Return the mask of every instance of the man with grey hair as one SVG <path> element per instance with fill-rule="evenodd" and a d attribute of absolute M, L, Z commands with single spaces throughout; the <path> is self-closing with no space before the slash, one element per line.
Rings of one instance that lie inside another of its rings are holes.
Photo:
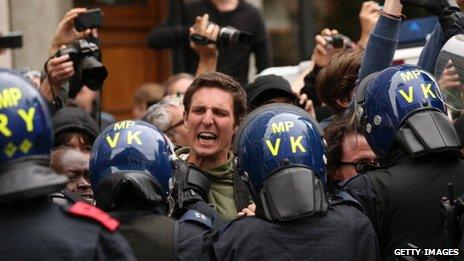
<path fill-rule="evenodd" d="M 159 102 L 149 107 L 143 119 L 156 127 L 165 134 L 166 134 L 171 141 L 177 146 L 188 146 L 188 142 L 187 131 L 183 123 L 183 114 L 184 108 L 182 104 L 183 96 L 173 95 L 169 95 L 164 98 Z"/>

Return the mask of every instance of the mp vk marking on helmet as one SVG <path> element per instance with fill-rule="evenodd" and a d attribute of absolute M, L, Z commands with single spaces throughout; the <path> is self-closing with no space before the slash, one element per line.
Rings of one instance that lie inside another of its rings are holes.
<path fill-rule="evenodd" d="M 290 121 L 284 121 L 282 122 L 272 123 L 271 126 L 272 132 L 273 134 L 285 132 L 289 132 L 292 127 L 294 127 L 294 122 Z M 300 135 L 298 136 L 290 136 L 290 142 L 291 150 L 293 154 L 297 153 L 297 149 L 301 152 L 306 152 L 306 150 L 302 144 L 301 142 L 304 136 Z M 281 144 L 281 138 L 277 138 L 274 144 L 272 143 L 270 139 L 266 139 L 265 142 L 272 156 L 277 156 L 279 152 Z"/>
<path fill-rule="evenodd" d="M 141 131 L 137 131 L 133 132 L 132 130 L 128 130 L 127 132 L 126 139 L 126 144 L 130 145 L 134 144 L 134 142 L 139 145 L 143 145 L 143 144 L 139 136 L 139 135 L 143 133 Z M 107 135 L 105 138 L 110 148 L 115 148 L 117 145 L 120 139 L 120 132 L 116 132 L 113 136 Z M 133 121 L 128 120 L 126 121 L 122 121 L 115 124 L 113 130 L 123 130 L 131 127 L 134 126 L 135 122 Z"/>
<path fill-rule="evenodd" d="M 429 97 L 436 98 L 437 98 L 436 94 L 432 91 L 432 83 L 426 83 L 428 84 L 421 83 L 420 87 L 424 98 L 429 100 Z M 401 79 L 402 77 L 403 82 L 408 82 L 418 78 L 421 74 L 422 73 L 418 70 L 412 70 L 414 71 L 409 71 L 400 73 Z M 414 87 L 412 86 L 408 86 L 407 93 L 404 89 L 400 89 L 399 92 L 402 97 L 409 103 L 412 103 L 414 100 Z"/>

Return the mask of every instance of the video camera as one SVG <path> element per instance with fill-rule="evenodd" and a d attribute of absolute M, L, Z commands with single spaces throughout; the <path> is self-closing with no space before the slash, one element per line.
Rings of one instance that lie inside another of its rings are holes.
<path fill-rule="evenodd" d="M 102 89 L 104 81 L 107 78 L 108 74 L 107 70 L 103 64 L 98 61 L 98 57 L 100 57 L 100 52 L 99 47 L 95 44 L 84 39 L 80 39 L 69 45 L 65 48 L 59 50 L 55 55 L 57 57 L 68 54 L 71 60 L 74 64 L 74 70 L 77 76 L 81 82 L 89 88 L 95 91 Z"/>
<path fill-rule="evenodd" d="M 217 42 L 212 41 L 205 37 L 198 34 L 193 34 L 190 38 L 193 43 L 200 45 L 206 45 L 210 43 L 216 43 L 218 47 L 223 47 L 227 48 L 231 44 L 235 45 L 239 45 L 250 46 L 250 42 L 252 37 L 251 33 L 245 31 L 241 31 L 231 26 L 225 27 L 220 27 Z"/>

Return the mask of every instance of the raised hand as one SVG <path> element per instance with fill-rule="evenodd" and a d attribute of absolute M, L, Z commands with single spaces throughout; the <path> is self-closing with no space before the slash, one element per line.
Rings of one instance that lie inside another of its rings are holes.
<path fill-rule="evenodd" d="M 53 39 L 49 51 L 50 55 L 54 54 L 62 45 L 66 45 L 71 43 L 78 39 L 83 38 L 91 34 L 91 30 L 89 29 L 82 32 L 78 32 L 74 27 L 74 19 L 81 13 L 85 12 L 88 9 L 84 8 L 73 8 L 64 15 L 63 19 L 59 23 Z"/>

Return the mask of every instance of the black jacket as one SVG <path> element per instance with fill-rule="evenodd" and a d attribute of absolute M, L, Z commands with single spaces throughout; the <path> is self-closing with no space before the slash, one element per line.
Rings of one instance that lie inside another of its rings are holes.
<path fill-rule="evenodd" d="M 235 10 L 228 12 L 219 12 L 210 0 L 196 0 L 186 3 L 181 14 L 181 24 L 174 24 L 175 17 L 168 17 L 168 19 L 155 27 L 150 33 L 147 40 L 148 46 L 155 49 L 166 48 L 171 48 L 181 46 L 184 52 L 185 67 L 176 72 L 186 71 L 194 75 L 198 64 L 198 56 L 194 50 L 189 47 L 189 27 L 194 25 L 196 17 L 208 13 L 211 21 L 222 27 L 231 26 L 243 31 L 246 31 L 253 34 L 249 48 L 246 46 L 230 46 L 227 48 L 222 48 L 218 47 L 219 53 L 217 67 L 217 71 L 233 76 L 244 86 L 248 81 L 249 56 L 251 52 L 255 53 L 257 70 L 259 72 L 271 66 L 270 45 L 263 20 L 261 15 L 257 9 L 245 1 L 241 1 Z"/>
<path fill-rule="evenodd" d="M 313 216 L 283 223 L 271 223 L 255 217 L 246 217 L 232 221 L 214 245 L 214 252 L 217 260 L 348 260 L 376 260 L 378 256 L 378 249 L 375 233 L 370 222 L 359 209 L 348 204 L 330 205 L 326 216 Z"/>
<path fill-rule="evenodd" d="M 69 210 L 75 205 L 68 207 L 61 207 L 50 202 L 47 198 L 48 194 L 59 190 L 65 186 L 67 180 L 65 176 L 59 175 L 45 165 L 49 164 L 46 158 L 38 156 L 26 158 L 7 163 L 2 163 L 0 170 L 0 257 L 5 260 L 135 260 L 132 251 L 127 242 L 120 234 L 115 232 L 116 227 L 115 220 L 109 219 L 108 215 L 93 207 L 84 203 L 81 214 Z"/>
<path fill-rule="evenodd" d="M 364 174 L 356 176 L 347 182 L 344 187 L 353 197 L 361 203 L 372 222 L 377 233 L 383 257 L 388 260 L 394 260 L 393 250 L 397 248 L 404 248 L 406 243 L 411 243 L 421 248 L 445 248 L 444 244 L 445 240 L 440 209 L 440 201 L 443 196 L 447 196 L 447 183 L 453 183 L 455 191 L 459 195 L 464 192 L 464 163 L 456 154 L 450 153 L 434 154 L 415 159 L 403 153 L 398 162 L 391 166 Z"/>
<path fill-rule="evenodd" d="M 3 260 L 135 260 L 132 250 L 125 239 L 120 234 L 106 228 L 94 220 L 72 214 L 65 209 L 48 201 L 46 197 L 42 197 L 31 200 L 4 204 L 0 207 L 0 246 L 0 255 Z"/>
<path fill-rule="evenodd" d="M 203 233 L 208 233 L 213 227 L 213 222 L 207 216 L 196 210 L 189 210 L 177 221 L 166 216 L 166 203 L 164 193 L 159 184 L 152 176 L 143 172 L 133 171 L 114 172 L 102 180 L 95 193 L 97 205 L 110 212 L 112 216 L 121 222 L 121 233 L 126 237 L 133 249 L 138 260 L 197 260 L 202 253 L 203 244 L 202 237 Z M 212 209 L 203 202 L 198 203 L 206 206 L 197 205 L 199 209 Z"/>
<path fill-rule="evenodd" d="M 120 229 L 121 233 L 125 236 L 134 250 L 137 260 L 199 260 L 203 254 L 205 245 L 202 238 L 208 233 L 213 231 L 213 225 L 212 220 L 198 211 L 194 210 L 188 210 L 180 220 L 175 220 L 155 211 L 135 211 L 111 212 L 111 215 L 122 223 Z"/>

